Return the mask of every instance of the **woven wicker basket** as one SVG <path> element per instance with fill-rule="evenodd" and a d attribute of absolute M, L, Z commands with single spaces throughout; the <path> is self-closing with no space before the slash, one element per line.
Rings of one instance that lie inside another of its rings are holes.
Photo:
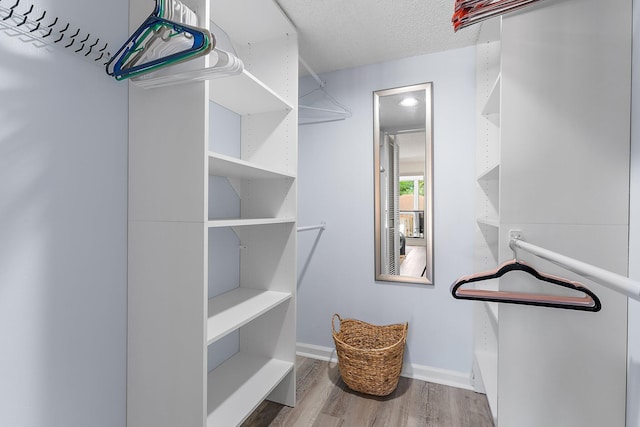
<path fill-rule="evenodd" d="M 383 326 L 378 326 L 354 319 L 342 319 L 338 314 L 334 314 L 332 321 L 333 336 L 338 357 L 340 372 L 343 380 L 349 388 L 362 393 L 379 396 L 386 396 L 393 392 L 396 388 L 402 368 L 404 349 L 407 335 L 408 323 Z M 335 322 L 336 317 L 340 322 L 339 332 L 335 330 Z"/>

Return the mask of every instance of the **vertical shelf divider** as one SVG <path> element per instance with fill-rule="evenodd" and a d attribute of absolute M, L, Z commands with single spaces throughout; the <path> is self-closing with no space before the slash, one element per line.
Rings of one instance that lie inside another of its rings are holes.
<path fill-rule="evenodd" d="M 495 18 L 482 23 L 479 40 L 476 47 L 477 63 L 477 85 L 478 95 L 476 108 L 478 112 L 476 164 L 477 175 L 476 212 L 477 222 L 475 271 L 487 271 L 496 267 L 499 261 L 500 209 L 500 111 L 501 89 L 500 66 L 501 44 L 500 40 L 501 18 Z M 498 333 L 499 305 L 477 302 L 474 305 L 474 386 L 476 390 L 486 394 L 494 421 L 497 425 L 498 367 Z M 498 286 L 497 280 L 494 286 Z"/>

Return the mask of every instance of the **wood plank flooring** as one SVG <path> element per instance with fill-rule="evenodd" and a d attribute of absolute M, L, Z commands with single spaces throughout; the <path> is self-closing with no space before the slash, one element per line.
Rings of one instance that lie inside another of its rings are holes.
<path fill-rule="evenodd" d="M 404 276 L 421 277 L 426 265 L 426 246 L 411 246 L 407 245 L 405 249 L 406 256 L 400 266 L 400 275 Z"/>
<path fill-rule="evenodd" d="M 341 379 L 337 363 L 321 361 L 298 356 L 296 361 L 297 375 L 297 406 L 292 408 L 268 401 L 263 402 L 242 426 L 249 427 L 283 426 L 334 427 L 418 427 L 492 427 L 493 423 L 489 407 L 485 395 L 466 390 L 401 377 L 397 389 L 387 397 L 377 397 L 364 395 L 350 390 Z"/>

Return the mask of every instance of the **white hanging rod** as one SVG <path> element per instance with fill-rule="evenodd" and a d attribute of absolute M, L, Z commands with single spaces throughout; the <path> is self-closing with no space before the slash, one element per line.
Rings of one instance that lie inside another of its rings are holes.
<path fill-rule="evenodd" d="M 511 234 L 510 246 L 513 251 L 517 248 L 539 257 L 602 285 L 636 300 L 640 300 L 640 282 L 629 278 L 577 260 L 537 246 L 523 240 L 520 234 L 516 231 L 512 231 Z"/>
<path fill-rule="evenodd" d="M 298 232 L 305 231 L 313 230 L 317 229 L 324 230 L 326 229 L 326 224 L 323 220 L 319 225 L 306 226 L 302 227 L 298 227 L 297 230 Z"/>

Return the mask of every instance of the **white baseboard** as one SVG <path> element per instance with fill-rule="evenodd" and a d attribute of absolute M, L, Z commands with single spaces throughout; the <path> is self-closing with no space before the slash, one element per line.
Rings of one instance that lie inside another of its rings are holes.
<path fill-rule="evenodd" d="M 312 344 L 296 343 L 296 354 L 300 356 L 337 363 L 338 360 L 335 348 L 314 345 Z"/>
<path fill-rule="evenodd" d="M 471 379 L 470 374 L 415 364 L 406 364 L 405 362 L 401 376 L 463 389 L 474 390 Z M 302 343 L 296 343 L 296 353 L 301 356 L 326 361 L 337 363 L 338 361 L 335 348 Z"/>

